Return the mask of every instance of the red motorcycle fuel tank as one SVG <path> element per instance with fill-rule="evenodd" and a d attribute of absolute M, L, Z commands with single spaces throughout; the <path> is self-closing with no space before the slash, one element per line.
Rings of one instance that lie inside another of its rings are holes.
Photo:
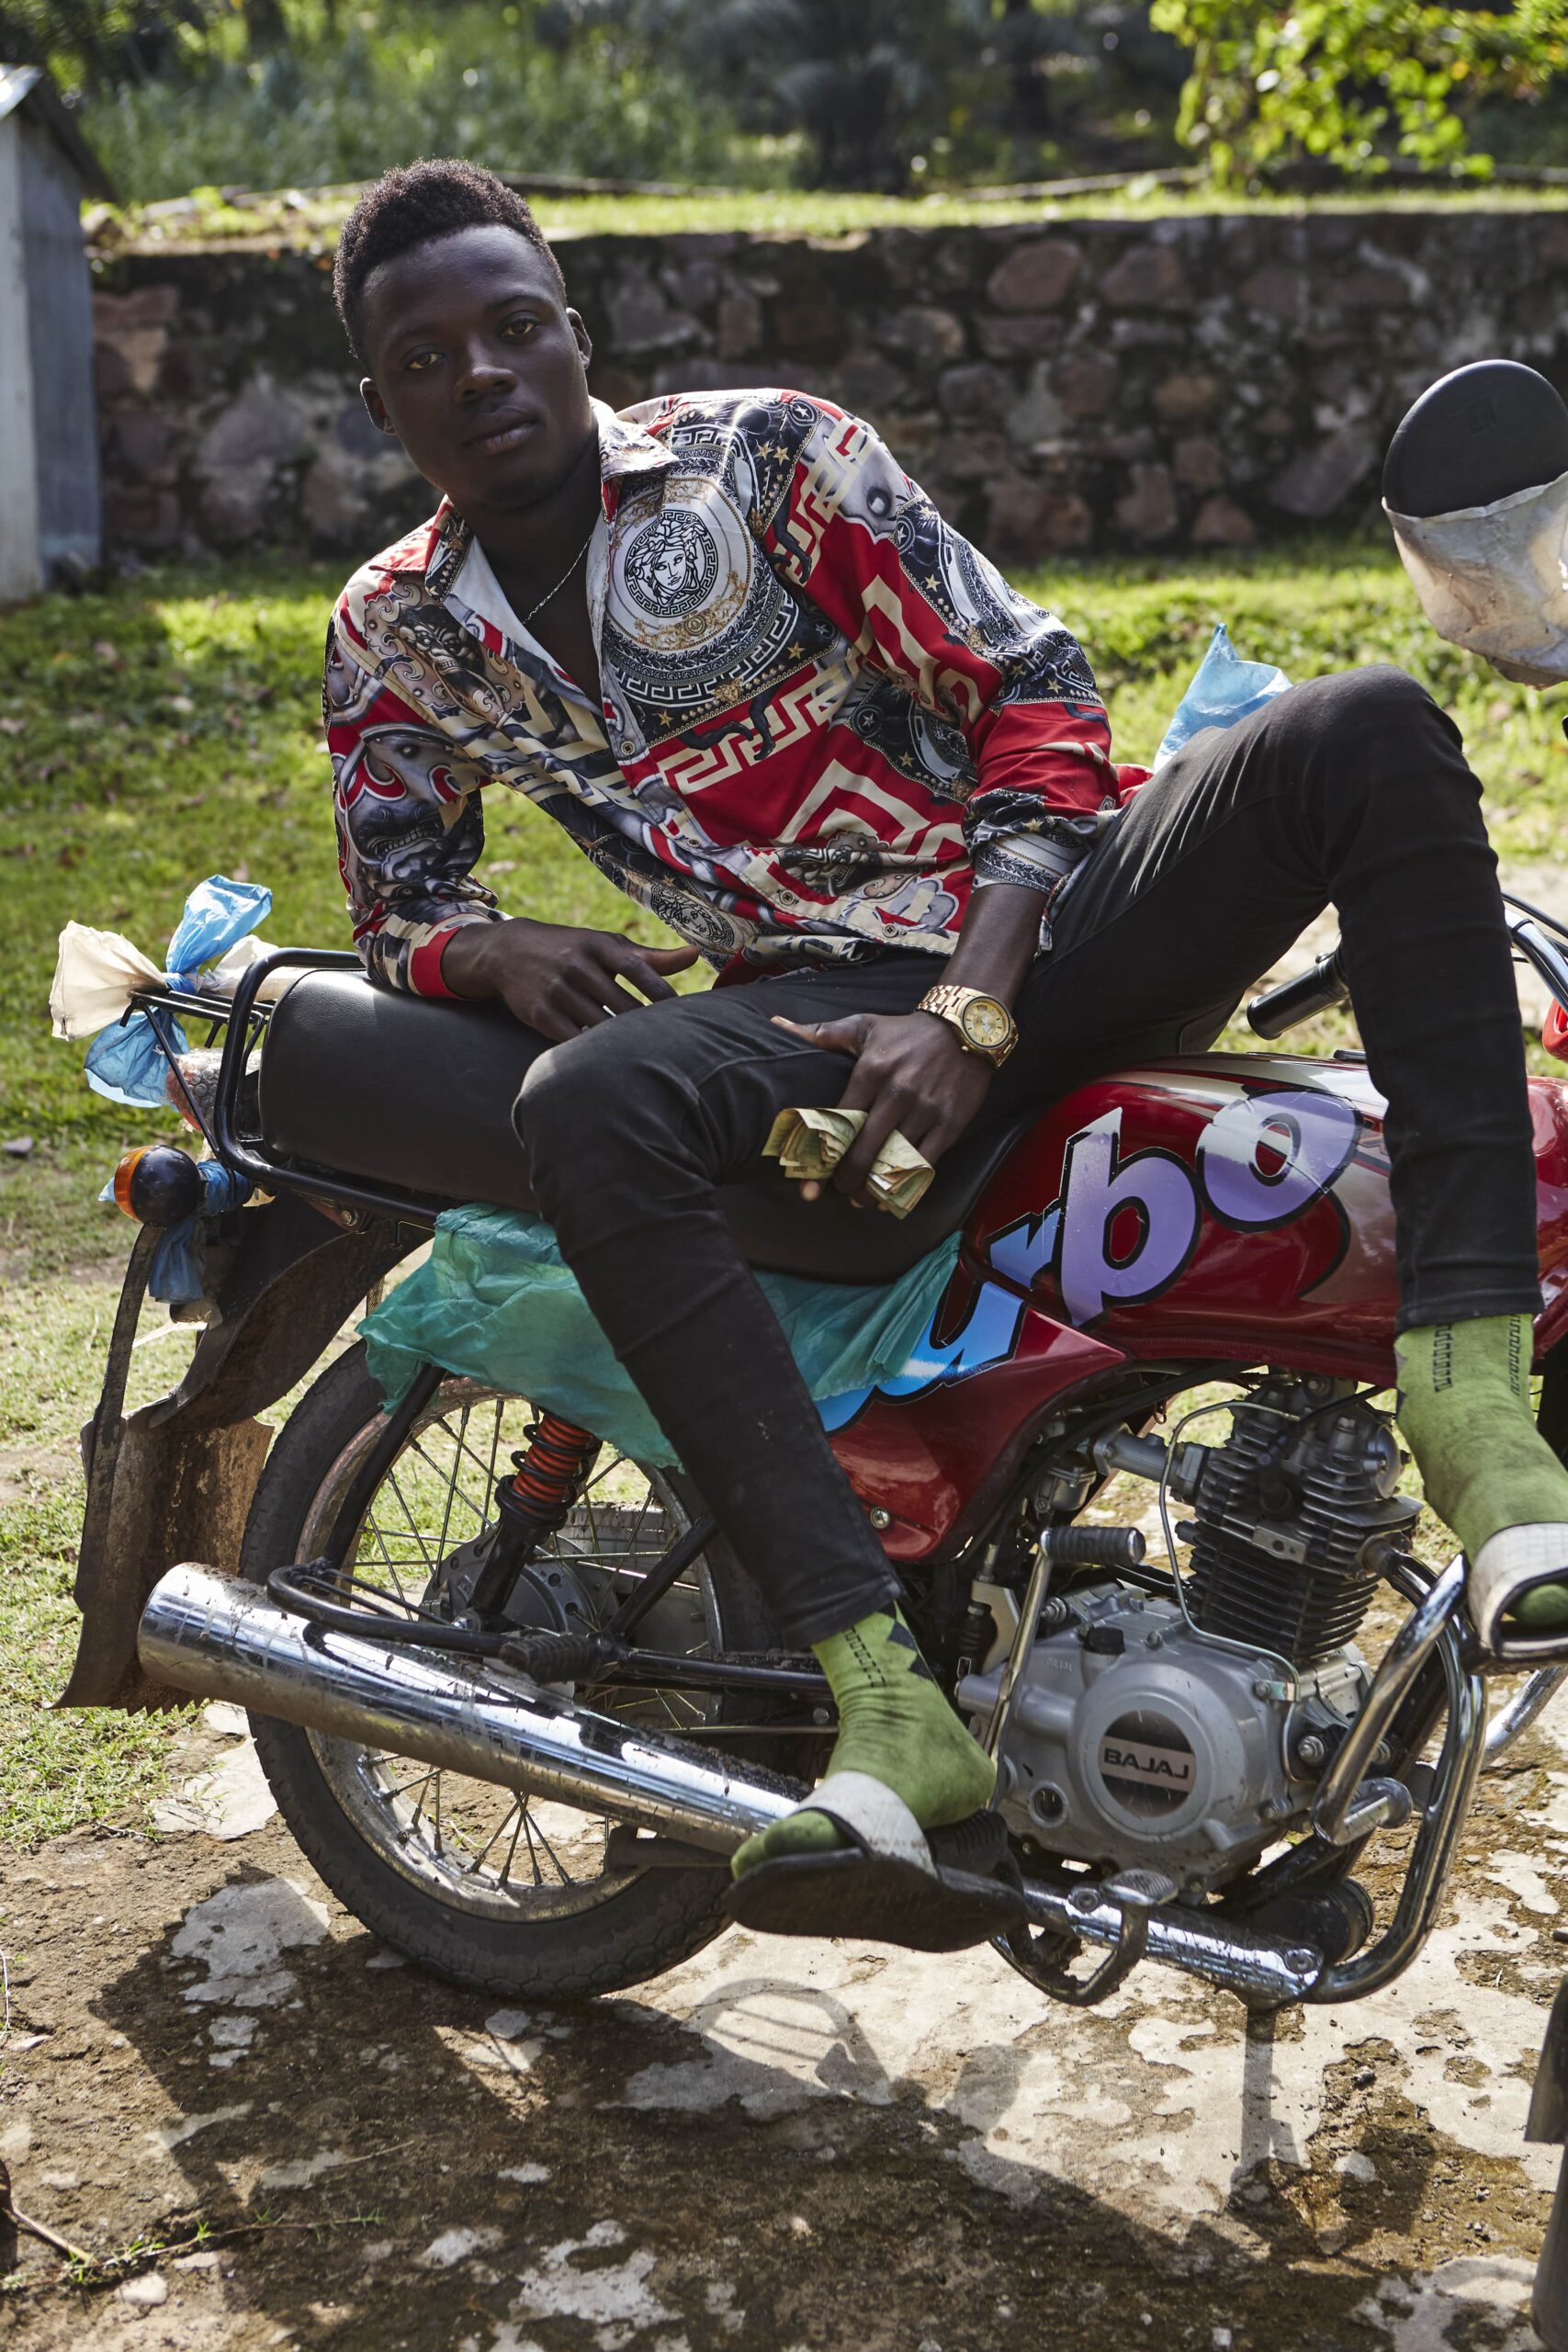
<path fill-rule="evenodd" d="M 898 1561 L 943 1555 L 966 1541 L 1040 1425 L 1082 1384 L 1130 1360 L 1264 1364 L 1391 1383 L 1398 1281 L 1382 1100 L 1359 1060 L 1221 1055 L 1156 1063 L 1084 1086 L 1045 1113 L 1009 1156 L 970 1217 L 959 1268 L 926 1339 L 899 1376 L 862 1398 L 841 1399 L 831 1421 L 835 1449 L 858 1491 L 888 1519 L 883 1543 Z M 1530 1082 L 1544 1310 L 1538 1336 L 1542 1352 L 1568 1328 L 1568 1089 L 1542 1079 Z"/>

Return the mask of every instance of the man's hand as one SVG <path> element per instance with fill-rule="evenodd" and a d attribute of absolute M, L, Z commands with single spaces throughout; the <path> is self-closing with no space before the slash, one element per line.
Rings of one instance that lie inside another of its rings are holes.
<path fill-rule="evenodd" d="M 616 1015 L 675 994 L 664 975 L 687 969 L 698 959 L 697 947 L 645 948 L 622 934 L 520 919 L 465 925 L 448 940 L 441 960 L 442 978 L 456 994 L 468 998 L 498 998 L 520 1021 L 557 1044 Z"/>
<path fill-rule="evenodd" d="M 989 1062 L 964 1048 L 948 1024 L 935 1015 L 918 1012 L 897 1016 L 857 1015 L 826 1023 L 804 1023 L 775 1016 L 775 1023 L 809 1044 L 853 1057 L 856 1064 L 838 1107 L 866 1111 L 865 1125 L 833 1174 L 836 1188 L 860 1197 L 883 1144 L 896 1127 L 933 1166 L 977 1116 L 995 1072 Z M 821 1187 L 810 1182 L 802 1186 L 803 1198 L 816 1199 Z"/>

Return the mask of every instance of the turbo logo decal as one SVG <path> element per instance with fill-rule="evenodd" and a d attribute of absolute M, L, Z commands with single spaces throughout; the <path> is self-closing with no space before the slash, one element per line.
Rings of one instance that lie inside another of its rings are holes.
<path fill-rule="evenodd" d="M 1315 1091 L 1282 1091 L 1239 1097 L 1222 1108 L 1205 1129 L 1198 1143 L 1198 1170 L 1207 1204 L 1223 1222 L 1246 1230 L 1273 1227 L 1292 1220 L 1329 1189 L 1347 1166 L 1357 1144 L 1360 1121 L 1351 1105 L 1337 1096 Z"/>
<path fill-rule="evenodd" d="M 1154 1148 L 1118 1162 L 1122 1113 L 1120 1105 L 1072 1138 L 1065 1159 L 1057 1272 L 1068 1320 L 1081 1326 L 1112 1304 L 1133 1304 L 1156 1295 L 1174 1282 L 1190 1257 L 1200 1229 L 1201 1211 L 1190 1171 L 1179 1159 Z"/>
<path fill-rule="evenodd" d="M 979 1283 L 961 1328 L 942 1345 L 934 1340 L 937 1313 L 899 1372 L 869 1387 L 818 1402 L 823 1425 L 831 1432 L 852 1421 L 874 1392 L 900 1400 L 976 1374 L 1011 1356 L 1023 1326 L 1026 1294 L 1047 1267 L 1055 1269 L 1067 1321 L 1080 1328 L 1113 1307 L 1153 1300 L 1176 1283 L 1199 1245 L 1204 1211 L 1231 1229 L 1258 1232 L 1291 1223 L 1327 1194 L 1354 1155 L 1361 1125 L 1356 1110 L 1340 1096 L 1313 1090 L 1281 1090 L 1236 1095 L 1210 1118 L 1198 1137 L 1194 1165 L 1159 1147 L 1120 1156 L 1122 1106 L 1115 1105 L 1071 1136 L 1065 1150 L 1060 1199 L 1042 1215 L 1025 1216 L 990 1237 L 985 1250 L 997 1280 Z M 1132 1747 L 1122 1758 L 1124 1775 L 1136 1769 Z"/>
<path fill-rule="evenodd" d="M 1112 1307 L 1146 1302 L 1168 1291 L 1184 1271 L 1199 1241 L 1204 1210 L 1233 1230 L 1261 1231 L 1291 1223 L 1328 1193 L 1353 1156 L 1359 1130 L 1358 1113 L 1339 1096 L 1305 1089 L 1238 1095 L 1212 1117 L 1198 1138 L 1194 1166 L 1166 1149 L 1153 1148 L 1121 1157 L 1122 1106 L 1115 1105 L 1070 1138 L 1064 1158 L 1061 1197 L 1043 1216 L 1024 1218 L 993 1237 L 987 1250 L 995 1272 L 1027 1290 L 1048 1265 L 1055 1268 L 1067 1321 L 1081 1329 Z"/>

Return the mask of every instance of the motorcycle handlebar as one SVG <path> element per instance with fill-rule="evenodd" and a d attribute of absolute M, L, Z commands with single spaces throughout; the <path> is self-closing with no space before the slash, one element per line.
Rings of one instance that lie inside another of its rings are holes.
<path fill-rule="evenodd" d="M 1308 971 L 1258 995 L 1247 1003 L 1247 1017 L 1255 1034 L 1267 1040 L 1276 1039 L 1293 1024 L 1347 1001 L 1349 992 L 1341 965 L 1339 943 L 1318 959 Z"/>

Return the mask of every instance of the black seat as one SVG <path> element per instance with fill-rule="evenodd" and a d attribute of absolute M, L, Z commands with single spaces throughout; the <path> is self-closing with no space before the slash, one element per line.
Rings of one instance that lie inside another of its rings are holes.
<path fill-rule="evenodd" d="M 262 1139 L 271 1156 L 447 1204 L 479 1200 L 529 1210 L 525 1159 L 511 1124 L 511 1109 L 537 1044 L 502 1008 L 417 998 L 374 987 L 354 972 L 328 972 L 297 979 L 272 1014 L 262 1056 L 259 1096 Z M 1032 1121 L 1029 1118 L 976 1129 L 945 1157 L 925 1197 L 906 1220 L 854 1209 L 837 1193 L 809 1205 L 766 1163 L 754 1181 L 724 1188 L 723 1204 L 750 1262 L 760 1268 L 832 1281 L 868 1283 L 893 1279 L 959 1227 L 1010 1147 Z"/>
<path fill-rule="evenodd" d="M 1382 487 L 1385 503 L 1396 514 L 1423 518 L 1493 503 L 1517 492 L 1549 483 L 1568 470 L 1568 408 L 1553 386 L 1536 370 L 1517 362 L 1493 360 L 1469 364 L 1442 378 L 1419 397 L 1394 433 L 1385 461 Z"/>

